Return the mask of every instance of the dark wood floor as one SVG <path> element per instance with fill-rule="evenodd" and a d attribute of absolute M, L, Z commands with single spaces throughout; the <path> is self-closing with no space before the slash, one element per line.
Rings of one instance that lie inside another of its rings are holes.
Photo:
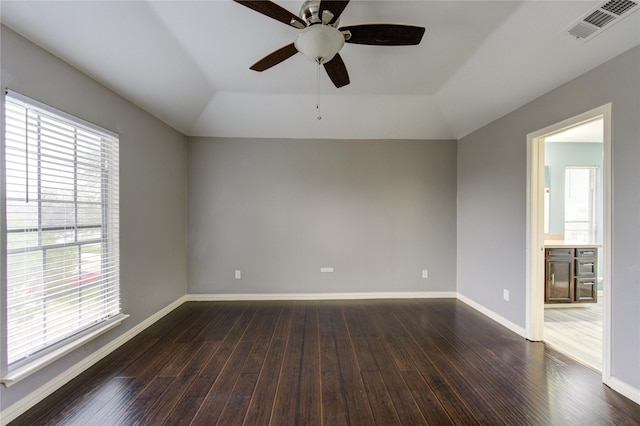
<path fill-rule="evenodd" d="M 497 425 L 628 425 L 640 423 L 640 407 L 600 383 L 600 374 L 539 343 L 529 342 L 454 299 L 431 300 L 306 302 L 208 302 L 186 303 L 16 420 L 13 424 L 72 425 L 196 424 L 201 425 L 333 425 L 352 424 L 367 425 L 474 424 Z"/>

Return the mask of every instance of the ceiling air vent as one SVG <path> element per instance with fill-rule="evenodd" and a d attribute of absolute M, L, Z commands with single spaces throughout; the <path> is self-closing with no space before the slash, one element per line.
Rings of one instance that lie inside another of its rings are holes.
<path fill-rule="evenodd" d="M 636 2 L 629 0 L 613 0 L 609 1 L 602 6 L 601 5 L 601 9 L 612 13 L 619 16 L 625 13 L 635 7 L 639 5 Z"/>
<path fill-rule="evenodd" d="M 639 0 L 610 0 L 601 4 L 571 25 L 567 31 L 567 33 L 575 38 L 586 41 L 594 37 L 605 29 L 613 25 L 624 17 L 639 9 Z"/>

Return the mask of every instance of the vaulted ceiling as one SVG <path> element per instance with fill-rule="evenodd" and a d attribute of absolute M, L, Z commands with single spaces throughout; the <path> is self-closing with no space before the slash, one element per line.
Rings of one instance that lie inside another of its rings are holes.
<path fill-rule="evenodd" d="M 182 132 L 194 136 L 293 138 L 361 138 L 458 139 L 640 43 L 640 12 L 631 14 L 587 41 L 576 39 L 565 32 L 572 24 L 603 2 L 589 1 L 372 1 L 352 0 L 341 17 L 341 26 L 369 23 L 395 23 L 424 26 L 427 30 L 420 46 L 387 47 L 346 44 L 341 52 L 352 82 L 337 90 L 323 72 L 319 84 L 321 121 L 316 119 L 317 66 L 299 54 L 260 74 L 248 68 L 265 55 L 293 41 L 298 30 L 257 13 L 232 1 L 25 1 L 3 0 L 0 12 L 1 22 Z M 276 1 L 280 5 L 297 15 L 302 1 Z"/>

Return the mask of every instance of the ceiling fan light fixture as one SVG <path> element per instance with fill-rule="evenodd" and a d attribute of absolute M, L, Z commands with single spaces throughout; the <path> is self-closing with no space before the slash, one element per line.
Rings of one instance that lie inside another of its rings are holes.
<path fill-rule="evenodd" d="M 311 61 L 315 63 L 322 64 L 330 61 L 341 49 L 345 42 L 345 37 L 338 29 L 326 25 L 316 24 L 306 28 L 298 34 L 294 43 L 295 48 Z"/>

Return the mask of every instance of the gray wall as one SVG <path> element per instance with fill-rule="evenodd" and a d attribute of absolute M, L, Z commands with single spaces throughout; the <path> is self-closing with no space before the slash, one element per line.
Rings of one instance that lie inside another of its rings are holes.
<path fill-rule="evenodd" d="M 460 140 L 458 144 L 458 159 L 457 286 L 460 293 L 518 325 L 525 328 L 526 208 L 526 135 L 599 106 L 612 102 L 613 158 L 613 257 L 611 295 L 612 299 L 612 377 L 636 388 L 640 388 L 640 195 L 638 188 L 640 173 L 640 47 L 636 47 Z M 511 302 L 502 301 L 503 288 L 511 289 Z"/>
<path fill-rule="evenodd" d="M 189 140 L 189 293 L 215 293 L 219 294 L 260 293 L 405 292 L 455 291 L 456 142 L 451 141 L 367 140 L 302 140 L 193 138 Z M 320 267 L 334 267 L 334 273 L 320 273 Z M 242 270 L 242 279 L 234 280 L 235 269 Z M 429 278 L 423 279 L 420 272 L 428 268 Z"/>
<path fill-rule="evenodd" d="M 56 58 L 3 26 L 1 36 L 1 85 L 118 133 L 120 137 L 120 179 L 121 287 L 123 311 L 131 315 L 122 325 L 26 379 L 8 388 L 0 387 L 0 409 L 4 409 L 66 370 L 102 346 L 184 295 L 186 291 L 186 172 L 187 144 L 184 136 Z"/>

